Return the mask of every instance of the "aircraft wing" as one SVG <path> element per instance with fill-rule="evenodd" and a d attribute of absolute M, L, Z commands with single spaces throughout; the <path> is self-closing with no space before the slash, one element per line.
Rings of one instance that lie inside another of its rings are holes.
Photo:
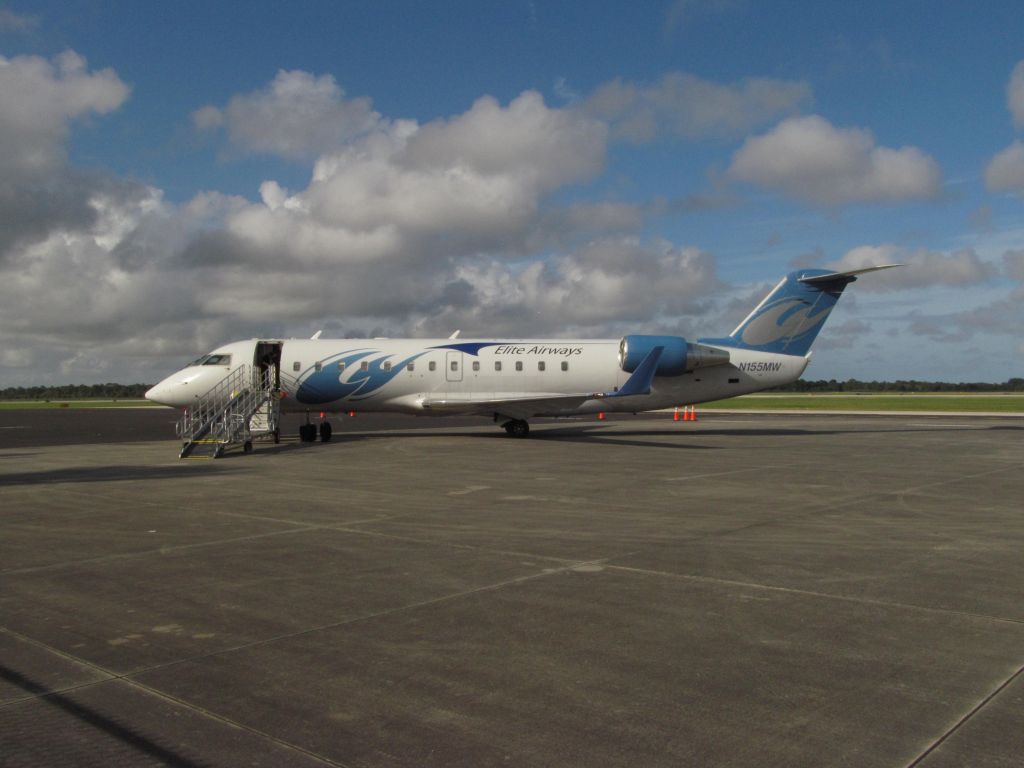
<path fill-rule="evenodd" d="M 422 409 L 440 412 L 482 414 L 496 412 L 506 416 L 525 419 L 535 415 L 575 410 L 586 401 L 648 395 L 664 348 L 658 345 L 649 352 L 622 387 L 612 392 L 572 393 L 509 393 L 503 396 L 464 394 L 435 397 L 427 396 L 421 402 Z"/>
<path fill-rule="evenodd" d="M 540 413 L 556 412 L 564 410 L 573 410 L 589 399 L 595 399 L 596 394 L 564 394 L 550 393 L 523 395 L 511 393 L 505 396 L 477 395 L 467 394 L 423 398 L 421 405 L 424 410 L 441 413 L 481 414 L 485 415 L 496 412 L 509 417 L 526 419 Z"/>

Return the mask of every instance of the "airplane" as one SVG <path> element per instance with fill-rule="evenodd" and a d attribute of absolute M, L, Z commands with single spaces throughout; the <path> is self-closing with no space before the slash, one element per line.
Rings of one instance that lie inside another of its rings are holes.
<path fill-rule="evenodd" d="M 153 403 L 187 409 L 227 376 L 245 366 L 253 366 L 277 390 L 281 411 L 306 412 L 306 423 L 299 428 L 301 441 L 316 441 L 317 426 L 310 422 L 310 413 L 320 413 L 319 439 L 330 440 L 331 426 L 325 414 L 341 412 L 387 412 L 426 415 L 472 414 L 491 418 L 514 437 L 528 436 L 530 418 L 621 412 L 634 413 L 718 400 L 780 386 L 798 380 L 811 360 L 811 346 L 846 286 L 863 274 L 901 265 L 889 264 L 842 272 L 806 268 L 788 273 L 727 337 L 699 338 L 695 343 L 675 335 L 627 335 L 620 339 L 583 340 L 458 338 L 458 330 L 449 339 L 322 339 L 252 339 L 225 344 L 162 380 L 144 394 Z"/>

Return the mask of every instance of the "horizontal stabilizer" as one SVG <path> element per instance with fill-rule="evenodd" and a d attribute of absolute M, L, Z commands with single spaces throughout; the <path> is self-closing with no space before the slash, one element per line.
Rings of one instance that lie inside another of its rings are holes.
<path fill-rule="evenodd" d="M 799 281 L 811 285 L 819 285 L 842 281 L 844 284 L 856 280 L 857 276 L 863 274 L 871 272 L 903 266 L 900 264 L 887 264 L 842 272 L 838 272 L 799 278 Z"/>

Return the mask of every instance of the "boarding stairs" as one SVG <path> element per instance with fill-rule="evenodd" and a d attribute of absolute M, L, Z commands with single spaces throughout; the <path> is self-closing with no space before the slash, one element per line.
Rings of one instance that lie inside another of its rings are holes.
<path fill-rule="evenodd" d="M 183 443 L 180 459 L 219 458 L 229 447 L 241 445 L 246 453 L 252 450 L 252 440 L 259 438 L 272 438 L 277 443 L 279 432 L 280 392 L 273 383 L 270 371 L 250 366 L 240 366 L 189 407 L 177 423 L 177 433 Z"/>

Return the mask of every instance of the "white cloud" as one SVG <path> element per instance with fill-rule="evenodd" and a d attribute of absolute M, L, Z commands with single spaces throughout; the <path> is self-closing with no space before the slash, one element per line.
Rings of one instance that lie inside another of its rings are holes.
<path fill-rule="evenodd" d="M 35 28 L 38 24 L 38 19 L 35 17 L 18 14 L 8 9 L 0 9 L 0 31 L 6 30 L 13 31 L 26 31 Z"/>
<path fill-rule="evenodd" d="M 746 5 L 746 0 L 674 0 L 666 11 L 665 20 L 665 34 L 671 34 L 681 28 L 689 27 L 696 21 L 703 17 L 734 12 L 744 9 Z"/>
<path fill-rule="evenodd" d="M 1009 147 L 995 155 L 986 168 L 985 173 L 985 180 L 987 188 L 991 191 L 1000 192 L 1004 191 L 1019 192 L 1024 192 L 1024 143 L 1018 140 L 1012 143 Z"/>
<path fill-rule="evenodd" d="M 1015 340 L 1024 321 L 1024 289 L 1018 287 L 1001 299 L 989 298 L 979 305 L 967 310 L 938 315 L 912 315 L 909 327 L 911 333 L 944 343 L 969 341 L 979 334 L 986 336 L 1009 336 Z"/>
<path fill-rule="evenodd" d="M 941 193 L 942 181 L 940 169 L 934 159 L 915 147 L 889 148 L 877 146 L 869 130 L 854 128 L 837 128 L 819 115 L 786 119 L 767 134 L 747 139 L 734 155 L 727 173 L 728 177 L 778 191 L 791 198 L 818 205 L 836 205 L 859 202 L 877 202 L 935 198 Z"/>
<path fill-rule="evenodd" d="M 463 114 L 423 125 L 411 121 L 374 119 L 371 129 L 343 137 L 342 145 L 319 157 L 309 187 L 292 191 L 269 179 L 260 186 L 260 203 L 204 191 L 182 206 L 165 203 L 160 191 L 107 178 L 73 188 L 69 193 L 83 213 L 76 218 L 48 219 L 34 239 L 19 239 L 0 263 L 0 327 L 4 327 L 6 377 L 30 376 L 32 371 L 18 367 L 31 356 L 37 368 L 63 378 L 106 377 L 129 359 L 133 371 L 160 370 L 159 356 L 183 357 L 226 339 L 260 333 L 281 334 L 316 317 L 337 324 L 339 317 L 406 332 L 454 310 L 485 319 L 488 292 L 464 279 L 478 264 L 500 264 L 507 255 L 540 264 L 545 255 L 527 243 L 546 227 L 545 201 L 555 190 L 590 179 L 604 168 L 607 127 L 578 111 L 548 108 L 537 93 L 526 92 L 506 106 L 484 97 Z M 581 233 L 630 226 L 630 207 L 613 205 L 592 211 L 582 204 L 563 207 Z M 558 332 L 559 306 L 547 312 L 548 332 Z M 223 116 L 227 127 L 231 109 L 202 116 L 208 125 Z M 148 340 L 146 349 L 131 343 L 139 336 Z"/>
<path fill-rule="evenodd" d="M 1014 124 L 1017 128 L 1024 128 L 1024 61 L 1020 61 L 1013 69 L 1007 88 L 1007 97 L 1008 107 L 1011 113 Z"/>
<path fill-rule="evenodd" d="M 1024 143 L 1017 139 L 1009 146 L 995 155 L 987 165 L 984 173 L 986 186 L 990 191 L 1024 193 Z M 1007 105 L 1016 128 L 1024 128 L 1024 61 L 1020 61 L 1013 69 L 1007 87 Z"/>
<path fill-rule="evenodd" d="M 758 78 L 751 78 L 732 84 L 715 83 L 684 72 L 671 72 L 653 85 L 643 86 L 617 79 L 600 86 L 588 98 L 583 107 L 589 114 L 609 122 L 615 138 L 636 142 L 649 142 L 662 134 L 684 139 L 725 138 L 743 135 L 758 126 L 796 111 L 811 100 L 811 88 L 806 82 Z"/>
<path fill-rule="evenodd" d="M 208 104 L 193 113 L 193 123 L 199 131 L 225 127 L 231 143 L 243 151 L 281 155 L 288 158 L 306 158 L 338 149 L 348 141 L 377 127 L 382 118 L 373 108 L 369 98 L 348 99 L 331 74 L 318 76 L 300 70 L 280 71 L 265 88 L 247 94 L 233 96 L 222 109 Z"/>
<path fill-rule="evenodd" d="M 423 171 L 462 169 L 484 177 L 514 177 L 542 192 L 573 182 L 585 180 L 596 174 L 603 166 L 607 132 L 603 124 L 572 111 L 547 108 L 540 94 L 534 91 L 525 91 L 504 108 L 492 97 L 482 97 L 465 113 L 455 118 L 428 123 L 410 137 L 400 161 L 403 165 Z"/>
<path fill-rule="evenodd" d="M 90 73 L 85 59 L 72 51 L 65 51 L 51 61 L 37 56 L 0 57 L 0 102 L 4 105 L 0 113 L 0 178 L 9 179 L 11 174 L 22 176 L 51 170 L 64 162 L 64 142 L 68 133 L 70 120 L 88 113 L 105 114 L 119 107 L 129 95 L 129 89 L 111 69 L 105 69 Z"/>
<path fill-rule="evenodd" d="M 861 246 L 850 250 L 839 261 L 827 265 L 839 271 L 853 270 L 873 266 L 898 263 L 904 266 L 870 275 L 857 285 L 859 291 L 888 291 L 936 286 L 968 286 L 986 282 L 998 273 L 994 266 L 980 259 L 974 249 L 963 249 L 947 253 L 908 248 L 890 244 Z"/>
<path fill-rule="evenodd" d="M 166 201 L 159 190 L 106 177 L 80 176 L 57 161 L 54 172 L 32 176 L 39 181 L 79 179 L 62 191 L 77 216 L 41 214 L 39 229 L 10 243 L 0 259 L 0 327 L 4 328 L 1 364 L 5 383 L 38 383 L 40 377 L 79 380 L 138 378 L 151 381 L 186 359 L 223 341 L 255 335 L 307 335 L 319 327 L 375 334 L 476 334 L 613 336 L 622 332 L 725 333 L 764 295 L 730 304 L 711 253 L 637 235 L 647 217 L 701 202 L 604 202 L 561 192 L 590 181 L 604 170 L 609 134 L 607 125 L 579 108 L 552 108 L 530 90 L 505 105 L 485 96 L 464 112 L 425 124 L 376 116 L 360 129 L 332 135 L 317 149 L 318 140 L 305 141 L 302 152 L 319 152 L 309 186 L 289 189 L 269 177 L 260 186 L 256 202 L 208 191 L 179 206 Z M 231 131 L 231 101 L 196 115 L 197 122 Z M 350 103 L 326 86 L 324 105 Z M 60 133 L 49 146 L 57 159 L 64 156 Z M 310 75 L 295 81 L 320 88 L 325 82 Z M 272 115 L 262 136 L 274 137 Z M 9 189 L 23 193 L 27 182 L 17 181 Z M 256 94 L 273 95 L 273 82 Z"/>
<path fill-rule="evenodd" d="M 591 178 L 603 168 L 606 144 L 605 126 L 574 111 L 549 109 L 537 93 L 527 91 L 504 108 L 491 98 L 481 98 L 465 114 L 420 126 L 411 121 L 392 121 L 317 161 L 309 189 L 289 196 L 272 181 L 260 187 L 265 205 L 252 205 L 230 217 L 225 228 L 232 235 L 252 245 L 255 252 L 273 253 L 306 264 L 350 264 L 386 261 L 405 264 L 456 258 L 479 252 L 522 251 L 524 240 L 537 224 L 541 201 L 553 190 Z"/>
<path fill-rule="evenodd" d="M 717 276 L 715 258 L 695 248 L 678 248 L 664 241 L 646 243 L 633 236 L 599 240 L 578 251 L 547 261 L 529 263 L 525 268 L 494 260 L 464 263 L 455 270 L 454 277 L 465 285 L 472 300 L 426 316 L 415 325 L 421 333 L 440 333 L 452 327 L 471 329 L 471 333 L 527 335 L 534 334 L 612 335 L 641 328 L 679 332 L 691 330 L 711 299 L 718 298 L 724 287 Z"/>
<path fill-rule="evenodd" d="M 97 214 L 88 200 L 95 195 L 114 197 L 134 194 L 134 184 L 109 177 L 97 172 L 83 172 L 67 167 L 65 144 L 73 120 L 89 114 L 105 114 L 119 107 L 128 96 L 129 89 L 111 69 L 88 72 L 86 61 L 73 51 L 67 51 L 50 60 L 36 56 L 0 57 L 0 164 L 0 265 L 11 257 L 11 249 L 16 244 L 45 238 L 62 227 L 89 227 Z"/>
<path fill-rule="evenodd" d="M 1024 282 L 1024 249 L 1020 250 L 1012 250 L 1005 252 L 1003 256 L 1004 272 L 1006 276 L 1013 280 Z"/>

